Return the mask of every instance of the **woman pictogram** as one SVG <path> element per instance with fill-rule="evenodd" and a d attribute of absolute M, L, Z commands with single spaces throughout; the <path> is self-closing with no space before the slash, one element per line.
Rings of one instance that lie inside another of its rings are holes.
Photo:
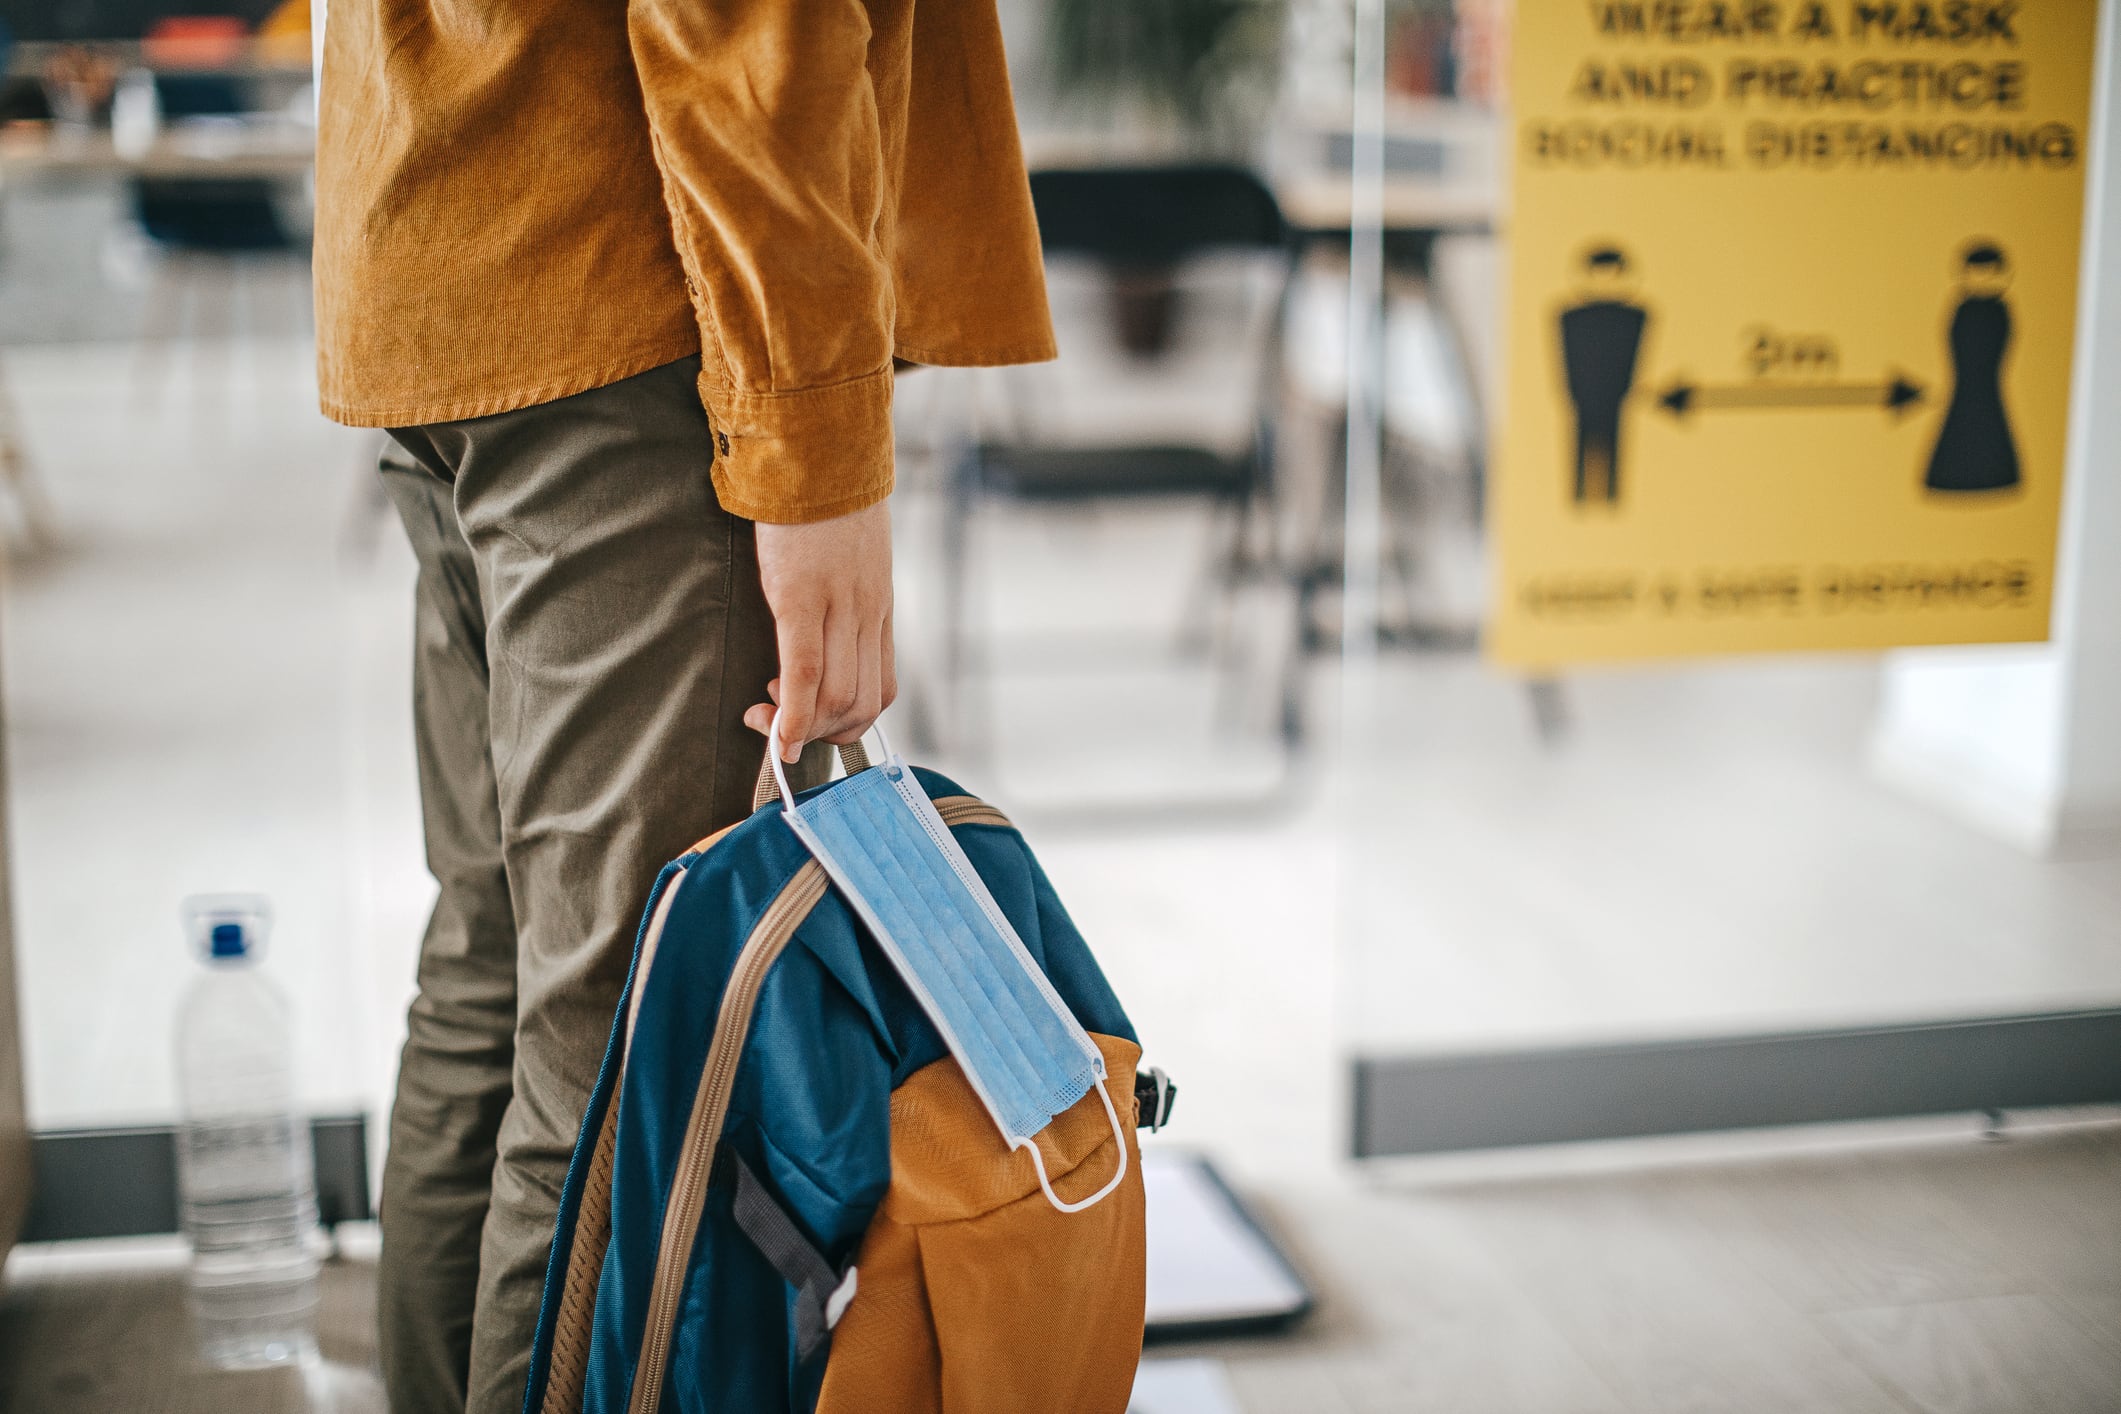
<path fill-rule="evenodd" d="M 2002 296 L 2010 281 L 2009 265 L 2001 248 L 1981 240 L 1969 246 L 1962 257 L 1961 296 L 1949 328 L 1948 345 L 1953 367 L 1953 389 L 1926 471 L 1924 486 L 1931 492 L 1951 494 L 2005 490 L 2020 485 L 2020 464 L 2002 395 L 2000 372 L 2012 332 L 2010 311 Z"/>

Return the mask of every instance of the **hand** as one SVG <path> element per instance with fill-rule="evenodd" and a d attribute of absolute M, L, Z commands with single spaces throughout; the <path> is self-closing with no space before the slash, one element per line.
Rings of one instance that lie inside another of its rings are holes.
<path fill-rule="evenodd" d="M 896 697 L 892 631 L 891 533 L 887 500 L 830 520 L 790 525 L 760 523 L 756 527 L 758 557 L 765 596 L 775 622 L 780 673 L 768 686 L 770 701 L 746 709 L 744 723 L 765 735 L 779 704 L 784 759 L 792 764 L 810 740 L 850 743 L 858 739 Z"/>

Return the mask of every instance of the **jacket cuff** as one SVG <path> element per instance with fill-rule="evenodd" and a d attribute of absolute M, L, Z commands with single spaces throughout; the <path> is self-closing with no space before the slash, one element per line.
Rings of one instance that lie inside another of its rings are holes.
<path fill-rule="evenodd" d="M 702 375 L 699 387 L 716 438 L 712 477 L 722 506 L 735 516 L 771 523 L 797 523 L 821 520 L 856 511 L 887 497 L 893 488 L 892 370 L 887 367 L 872 375 L 824 387 L 764 394 L 729 392 Z"/>

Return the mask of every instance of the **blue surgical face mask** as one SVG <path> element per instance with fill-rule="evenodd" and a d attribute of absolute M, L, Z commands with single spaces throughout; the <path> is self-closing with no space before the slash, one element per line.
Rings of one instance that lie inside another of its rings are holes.
<path fill-rule="evenodd" d="M 777 719 L 770 747 L 787 822 L 849 901 L 935 1025 L 1009 1145 L 1029 1151 L 1047 1200 L 1064 1213 L 1086 1208 L 1112 1192 L 1126 1173 L 1126 1146 L 1110 1096 L 1102 1054 L 1059 997 L 965 856 L 907 765 L 880 736 L 884 759 L 797 806 L 782 771 Z M 1120 1141 L 1118 1172 L 1102 1189 L 1077 1203 L 1064 1203 L 1051 1187 L 1035 1136 L 1095 1087 Z"/>

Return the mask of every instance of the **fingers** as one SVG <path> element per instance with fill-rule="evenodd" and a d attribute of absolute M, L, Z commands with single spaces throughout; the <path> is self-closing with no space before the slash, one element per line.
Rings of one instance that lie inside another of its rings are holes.
<path fill-rule="evenodd" d="M 776 677 L 767 684 L 768 701 L 754 705 L 744 711 L 743 720 L 745 725 L 764 736 L 770 736 L 772 722 L 780 696 L 780 679 Z"/>
<path fill-rule="evenodd" d="M 803 746 L 816 737 L 819 696 L 826 668 L 825 621 L 823 614 L 781 613 L 776 620 L 780 667 L 780 731 L 784 761 L 791 764 L 798 760 Z"/>
<path fill-rule="evenodd" d="M 819 688 L 811 738 L 836 741 L 844 737 L 856 711 L 861 693 L 861 629 L 859 615 L 836 603 L 825 622 L 825 665 Z"/>
<path fill-rule="evenodd" d="M 887 608 L 883 618 L 880 634 L 881 680 L 880 698 L 878 709 L 879 714 L 895 702 L 898 689 L 893 632 L 894 610 Z"/>
<path fill-rule="evenodd" d="M 826 729 L 826 739 L 841 744 L 857 741 L 882 711 L 883 658 L 883 627 L 881 621 L 872 619 L 861 626 L 854 657 L 856 685 L 854 697 L 836 730 Z"/>
<path fill-rule="evenodd" d="M 756 530 L 762 588 L 776 625 L 781 668 L 778 691 L 771 694 L 780 705 L 781 735 L 786 759 L 794 761 L 805 743 L 823 738 L 840 744 L 856 740 L 897 693 L 891 631 L 891 546 L 888 502 L 879 503 L 824 521 L 794 524 L 758 523 Z M 745 710 L 746 724 L 761 730 L 772 724 L 773 708 L 761 702 Z"/>
<path fill-rule="evenodd" d="M 824 669 L 816 699 L 815 738 L 842 744 L 857 741 L 896 699 L 898 688 L 896 673 L 893 612 L 887 608 L 881 619 L 861 632 L 856 641 L 853 675 L 857 685 L 851 704 L 833 711 L 833 663 L 838 641 L 828 633 Z M 768 701 L 747 708 L 742 719 L 747 727 L 768 736 L 777 705 L 781 700 L 781 681 L 778 677 L 768 684 Z M 783 719 L 784 744 L 797 741 L 790 720 Z"/>

